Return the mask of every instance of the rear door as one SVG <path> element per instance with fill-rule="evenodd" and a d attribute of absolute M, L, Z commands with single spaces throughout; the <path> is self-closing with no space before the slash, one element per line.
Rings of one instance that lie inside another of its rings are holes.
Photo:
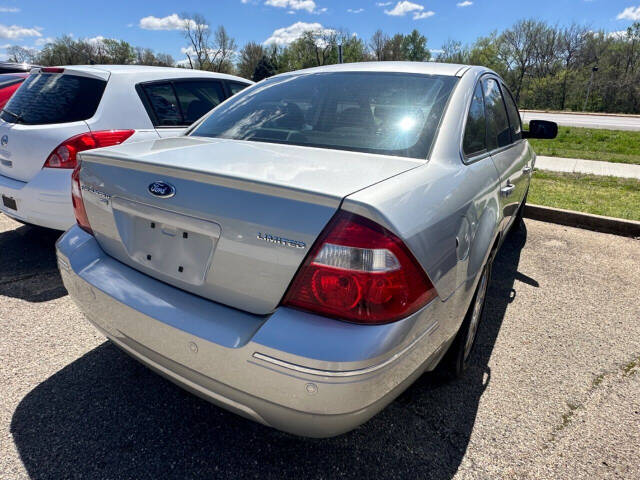
<path fill-rule="evenodd" d="M 27 78 L 5 106 L 4 110 L 0 113 L 0 136 L 3 140 L 0 150 L 0 175 L 25 182 L 31 180 L 42 168 L 49 154 L 63 141 L 75 135 L 89 131 L 86 121 L 94 115 L 100 102 L 109 77 L 108 72 L 99 72 L 95 75 L 68 69 L 54 68 L 37 70 Z"/>
<path fill-rule="evenodd" d="M 172 137 L 182 134 L 187 127 L 220 103 L 226 98 L 224 87 L 220 80 L 194 79 L 192 80 L 178 80 L 146 83 L 141 85 L 139 90 L 148 113 L 160 137 Z"/>
<path fill-rule="evenodd" d="M 492 76 L 487 76 L 482 79 L 487 123 L 487 147 L 500 176 L 501 188 L 500 196 L 503 215 L 503 229 L 507 228 L 513 219 L 525 193 L 526 181 L 523 171 L 526 165 L 526 144 L 520 140 L 514 142 L 504 99 L 500 87 L 498 79 Z"/>

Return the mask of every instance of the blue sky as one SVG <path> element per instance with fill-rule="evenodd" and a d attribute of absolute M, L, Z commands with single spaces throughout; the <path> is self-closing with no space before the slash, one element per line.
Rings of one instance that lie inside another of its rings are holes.
<path fill-rule="evenodd" d="M 124 39 L 133 44 L 172 54 L 178 60 L 185 57 L 181 52 L 184 41 L 175 27 L 183 12 L 198 12 L 204 15 L 212 26 L 223 24 L 241 47 L 248 40 L 287 42 L 312 23 L 327 28 L 344 28 L 366 39 L 379 27 L 388 33 L 406 33 L 415 28 L 427 36 L 430 49 L 437 49 L 449 38 L 471 43 L 479 35 L 504 28 L 521 18 L 537 17 L 553 23 L 565 24 L 573 21 L 610 32 L 626 29 L 634 20 L 640 20 L 640 0 L 413 0 L 409 1 L 363 0 L 215 0 L 202 1 L 182 0 L 127 1 L 113 0 L 102 2 L 83 0 L 0 0 L 0 58 L 4 58 L 4 47 L 13 44 L 38 48 L 49 38 L 69 33 L 77 38 L 103 37 Z"/>

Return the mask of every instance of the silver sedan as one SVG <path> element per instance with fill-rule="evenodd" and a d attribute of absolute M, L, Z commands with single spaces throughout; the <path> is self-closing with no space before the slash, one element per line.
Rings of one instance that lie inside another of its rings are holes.
<path fill-rule="evenodd" d="M 424 372 L 437 368 L 458 377 L 473 360 L 473 346 L 482 313 L 493 260 L 509 229 L 519 225 L 536 156 L 525 137 L 552 138 L 557 128 L 550 122 L 531 122 L 531 131 L 523 132 L 517 106 L 504 82 L 489 69 L 450 64 L 385 62 L 338 65 L 288 73 L 267 79 L 230 98 L 196 123 L 183 137 L 128 144 L 80 153 L 81 163 L 73 173 L 73 200 L 77 222 L 57 243 L 58 262 L 66 288 L 92 323 L 124 351 L 176 383 L 214 403 L 256 421 L 297 435 L 325 437 L 349 431 L 375 415 Z"/>

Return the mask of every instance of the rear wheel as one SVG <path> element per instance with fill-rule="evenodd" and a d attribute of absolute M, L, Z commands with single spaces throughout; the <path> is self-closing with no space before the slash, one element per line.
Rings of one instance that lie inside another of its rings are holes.
<path fill-rule="evenodd" d="M 469 364 L 469 360 L 474 348 L 478 329 L 482 316 L 486 299 L 486 294 L 491 272 L 491 257 L 483 270 L 479 281 L 471 304 L 459 331 L 452 345 L 443 359 L 441 367 L 443 372 L 450 378 L 457 378 L 461 377 Z"/>

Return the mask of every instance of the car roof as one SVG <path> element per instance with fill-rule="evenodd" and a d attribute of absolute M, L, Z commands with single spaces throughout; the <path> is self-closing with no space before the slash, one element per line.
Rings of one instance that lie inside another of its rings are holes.
<path fill-rule="evenodd" d="M 29 74 L 26 72 L 13 72 L 9 73 L 0 73 L 0 79 L 8 77 L 12 77 L 27 78 Z"/>
<path fill-rule="evenodd" d="M 111 75 L 135 75 L 137 76 L 144 75 L 143 81 L 155 79 L 194 77 L 210 77 L 237 81 L 249 84 L 254 83 L 249 80 L 237 76 L 220 73 L 201 70 L 183 68 L 139 65 L 64 65 L 59 68 L 91 74 L 108 72 Z"/>
<path fill-rule="evenodd" d="M 4 62 L 0 62 L 0 73 L 17 73 L 24 72 L 28 73 L 32 68 L 36 66 L 31 64 L 26 63 Z"/>
<path fill-rule="evenodd" d="M 281 74 L 281 75 L 333 72 L 383 72 L 414 73 L 430 75 L 461 76 L 470 71 L 490 71 L 489 68 L 459 64 L 428 62 L 409 62 L 381 61 L 379 62 L 365 62 L 338 64 L 310 68 Z"/>

